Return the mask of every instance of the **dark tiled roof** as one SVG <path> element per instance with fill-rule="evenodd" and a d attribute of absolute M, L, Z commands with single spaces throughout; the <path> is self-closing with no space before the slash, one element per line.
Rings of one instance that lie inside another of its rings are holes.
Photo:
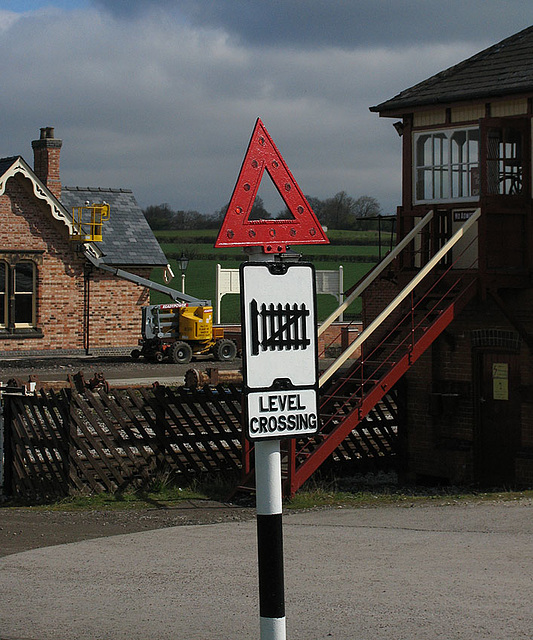
<path fill-rule="evenodd" d="M 103 241 L 97 244 L 104 255 L 104 262 L 111 265 L 134 266 L 163 266 L 168 262 L 144 216 L 131 190 L 120 189 L 87 188 L 73 187 L 62 187 L 61 203 L 71 212 L 73 207 L 84 205 L 88 201 L 92 203 L 98 203 L 107 202 L 110 206 L 110 219 L 103 224 Z"/>
<path fill-rule="evenodd" d="M 1 176 L 21 157 L 19 156 L 11 156 L 13 157 L 8 157 L 0 158 L 0 176 Z"/>
<path fill-rule="evenodd" d="M 391 99 L 371 108 L 370 111 L 399 116 L 401 111 L 411 107 L 509 95 L 533 91 L 533 25 L 462 62 L 414 86 L 403 91 Z"/>

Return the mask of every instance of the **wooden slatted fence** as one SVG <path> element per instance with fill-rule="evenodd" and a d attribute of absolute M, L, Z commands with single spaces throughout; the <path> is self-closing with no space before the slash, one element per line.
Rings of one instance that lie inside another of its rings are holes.
<path fill-rule="evenodd" d="M 171 473 L 187 481 L 206 473 L 226 471 L 242 473 L 244 479 L 252 477 L 253 447 L 242 445 L 241 412 L 241 390 L 233 385 L 196 389 L 163 387 L 85 390 L 82 394 L 73 388 L 39 391 L 34 394 L 8 392 L 3 394 L 5 444 L 4 493 L 35 499 L 80 493 L 114 492 L 145 486 L 160 473 Z M 398 396 L 397 392 L 388 395 L 340 445 L 324 464 L 330 470 L 346 467 L 354 471 L 397 464 L 400 444 L 398 437 Z M 311 440 L 297 441 L 292 448 L 287 440 L 283 446 L 300 460 Z"/>
<path fill-rule="evenodd" d="M 35 394 L 5 393 L 3 397 L 5 430 L 5 464 L 4 485 L 8 493 L 35 498 L 81 492 L 123 491 L 129 487 L 141 486 L 162 471 L 171 471 L 189 480 L 202 473 L 227 470 L 238 471 L 241 467 L 241 391 L 233 386 L 201 389 L 160 387 L 86 391 L 82 394 L 74 389 L 40 391 Z"/>

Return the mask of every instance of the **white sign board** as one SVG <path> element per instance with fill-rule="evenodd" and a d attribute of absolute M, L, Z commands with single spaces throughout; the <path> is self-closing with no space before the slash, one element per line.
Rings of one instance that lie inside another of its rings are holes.
<path fill-rule="evenodd" d="M 276 390 L 247 393 L 247 432 L 250 439 L 280 438 L 290 436 L 297 437 L 316 433 L 318 429 L 318 419 L 317 394 L 315 389 L 293 389 L 289 390 Z"/>
<path fill-rule="evenodd" d="M 277 380 L 287 381 L 294 386 L 315 386 L 317 379 L 317 354 L 315 297 L 315 279 L 312 265 L 300 263 L 289 264 L 277 263 L 246 263 L 241 266 L 241 295 L 244 341 L 243 362 L 246 388 L 250 390 L 271 388 Z"/>
<path fill-rule="evenodd" d="M 222 268 L 220 264 L 217 264 L 216 277 L 216 323 L 218 326 L 221 322 L 221 306 L 222 298 L 227 294 L 240 294 L 240 274 L 238 268 Z M 343 267 L 341 264 L 337 270 L 315 270 L 316 291 L 317 295 L 324 294 L 335 296 L 339 304 L 342 304 L 344 295 Z M 342 313 L 338 320 L 342 322 Z"/>
<path fill-rule="evenodd" d="M 312 265 L 300 263 L 289 264 L 270 262 L 266 263 L 246 263 L 241 266 L 241 298 L 243 325 L 243 365 L 247 436 L 253 440 L 273 439 L 287 437 L 299 437 L 316 433 L 319 425 L 317 395 L 317 383 L 318 375 L 315 272 Z"/>

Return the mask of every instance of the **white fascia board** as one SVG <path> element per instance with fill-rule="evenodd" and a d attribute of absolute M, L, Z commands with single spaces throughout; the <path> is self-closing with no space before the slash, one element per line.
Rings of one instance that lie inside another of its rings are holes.
<path fill-rule="evenodd" d="M 0 176 L 0 195 L 4 194 L 7 182 L 12 177 L 20 173 L 31 182 L 34 194 L 37 198 L 47 203 L 54 218 L 64 223 L 69 230 L 69 236 L 73 233 L 72 219 L 68 212 L 63 206 L 44 184 L 40 181 L 24 160 L 20 157 L 17 157 L 9 169 Z"/>

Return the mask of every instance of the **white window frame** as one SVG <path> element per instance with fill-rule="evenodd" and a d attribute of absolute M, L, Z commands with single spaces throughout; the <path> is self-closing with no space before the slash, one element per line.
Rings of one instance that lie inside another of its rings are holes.
<path fill-rule="evenodd" d="M 444 202 L 474 202 L 479 200 L 480 127 L 456 127 L 433 129 L 426 129 L 413 132 L 412 144 L 413 170 L 413 199 L 415 204 L 420 204 Z M 470 157 L 469 145 L 465 144 L 466 158 L 453 159 L 451 149 L 451 140 L 454 134 L 465 131 L 467 137 L 473 131 L 477 133 L 478 144 L 476 157 L 473 161 Z M 434 139 L 438 138 L 446 141 L 446 146 L 433 144 L 431 150 L 432 157 L 430 164 L 418 164 L 417 144 L 422 136 L 430 136 Z M 418 197 L 418 191 L 419 175 L 421 171 L 431 173 L 431 182 L 433 197 Z M 464 196 L 452 196 L 454 174 L 462 173 L 466 170 L 468 195 Z M 447 180 L 441 180 L 446 175 Z M 457 171 L 461 167 L 463 171 Z"/>
<path fill-rule="evenodd" d="M 9 279 L 10 266 L 8 262 L 4 260 L 0 260 L 0 265 L 4 268 L 3 281 L 3 290 L 0 294 L 0 304 L 3 308 L 3 318 L 4 320 L 3 323 L 0 315 L 0 329 L 6 329 L 8 322 L 8 303 L 9 297 L 8 293 Z M 3 276 L 0 272 L 0 278 Z"/>
<path fill-rule="evenodd" d="M 14 291 L 13 290 L 15 301 L 15 313 L 16 315 L 17 297 L 31 295 L 31 322 L 14 322 L 14 326 L 16 329 L 21 328 L 34 328 L 36 325 L 36 289 L 37 271 L 35 263 L 29 260 L 22 260 L 13 265 L 14 277 L 13 281 Z M 17 291 L 16 271 L 18 266 L 23 264 L 31 266 L 32 272 L 32 276 L 31 291 Z"/>
<path fill-rule="evenodd" d="M 0 263 L 4 268 L 4 282 L 3 301 L 0 295 L 0 302 L 3 306 L 3 322 L 0 322 L 0 326 L 1 336 L 18 332 L 23 333 L 27 330 L 33 330 L 37 329 L 37 293 L 38 265 L 36 260 L 30 257 L 21 259 L 10 253 L 6 258 L 0 258 Z M 31 318 L 25 318 L 30 322 L 15 322 L 15 318 L 13 314 L 17 315 L 17 299 L 29 296 L 31 300 Z M 27 290 L 17 289 L 17 268 L 21 265 L 27 265 L 32 269 L 31 282 L 31 291 L 29 282 Z"/>

